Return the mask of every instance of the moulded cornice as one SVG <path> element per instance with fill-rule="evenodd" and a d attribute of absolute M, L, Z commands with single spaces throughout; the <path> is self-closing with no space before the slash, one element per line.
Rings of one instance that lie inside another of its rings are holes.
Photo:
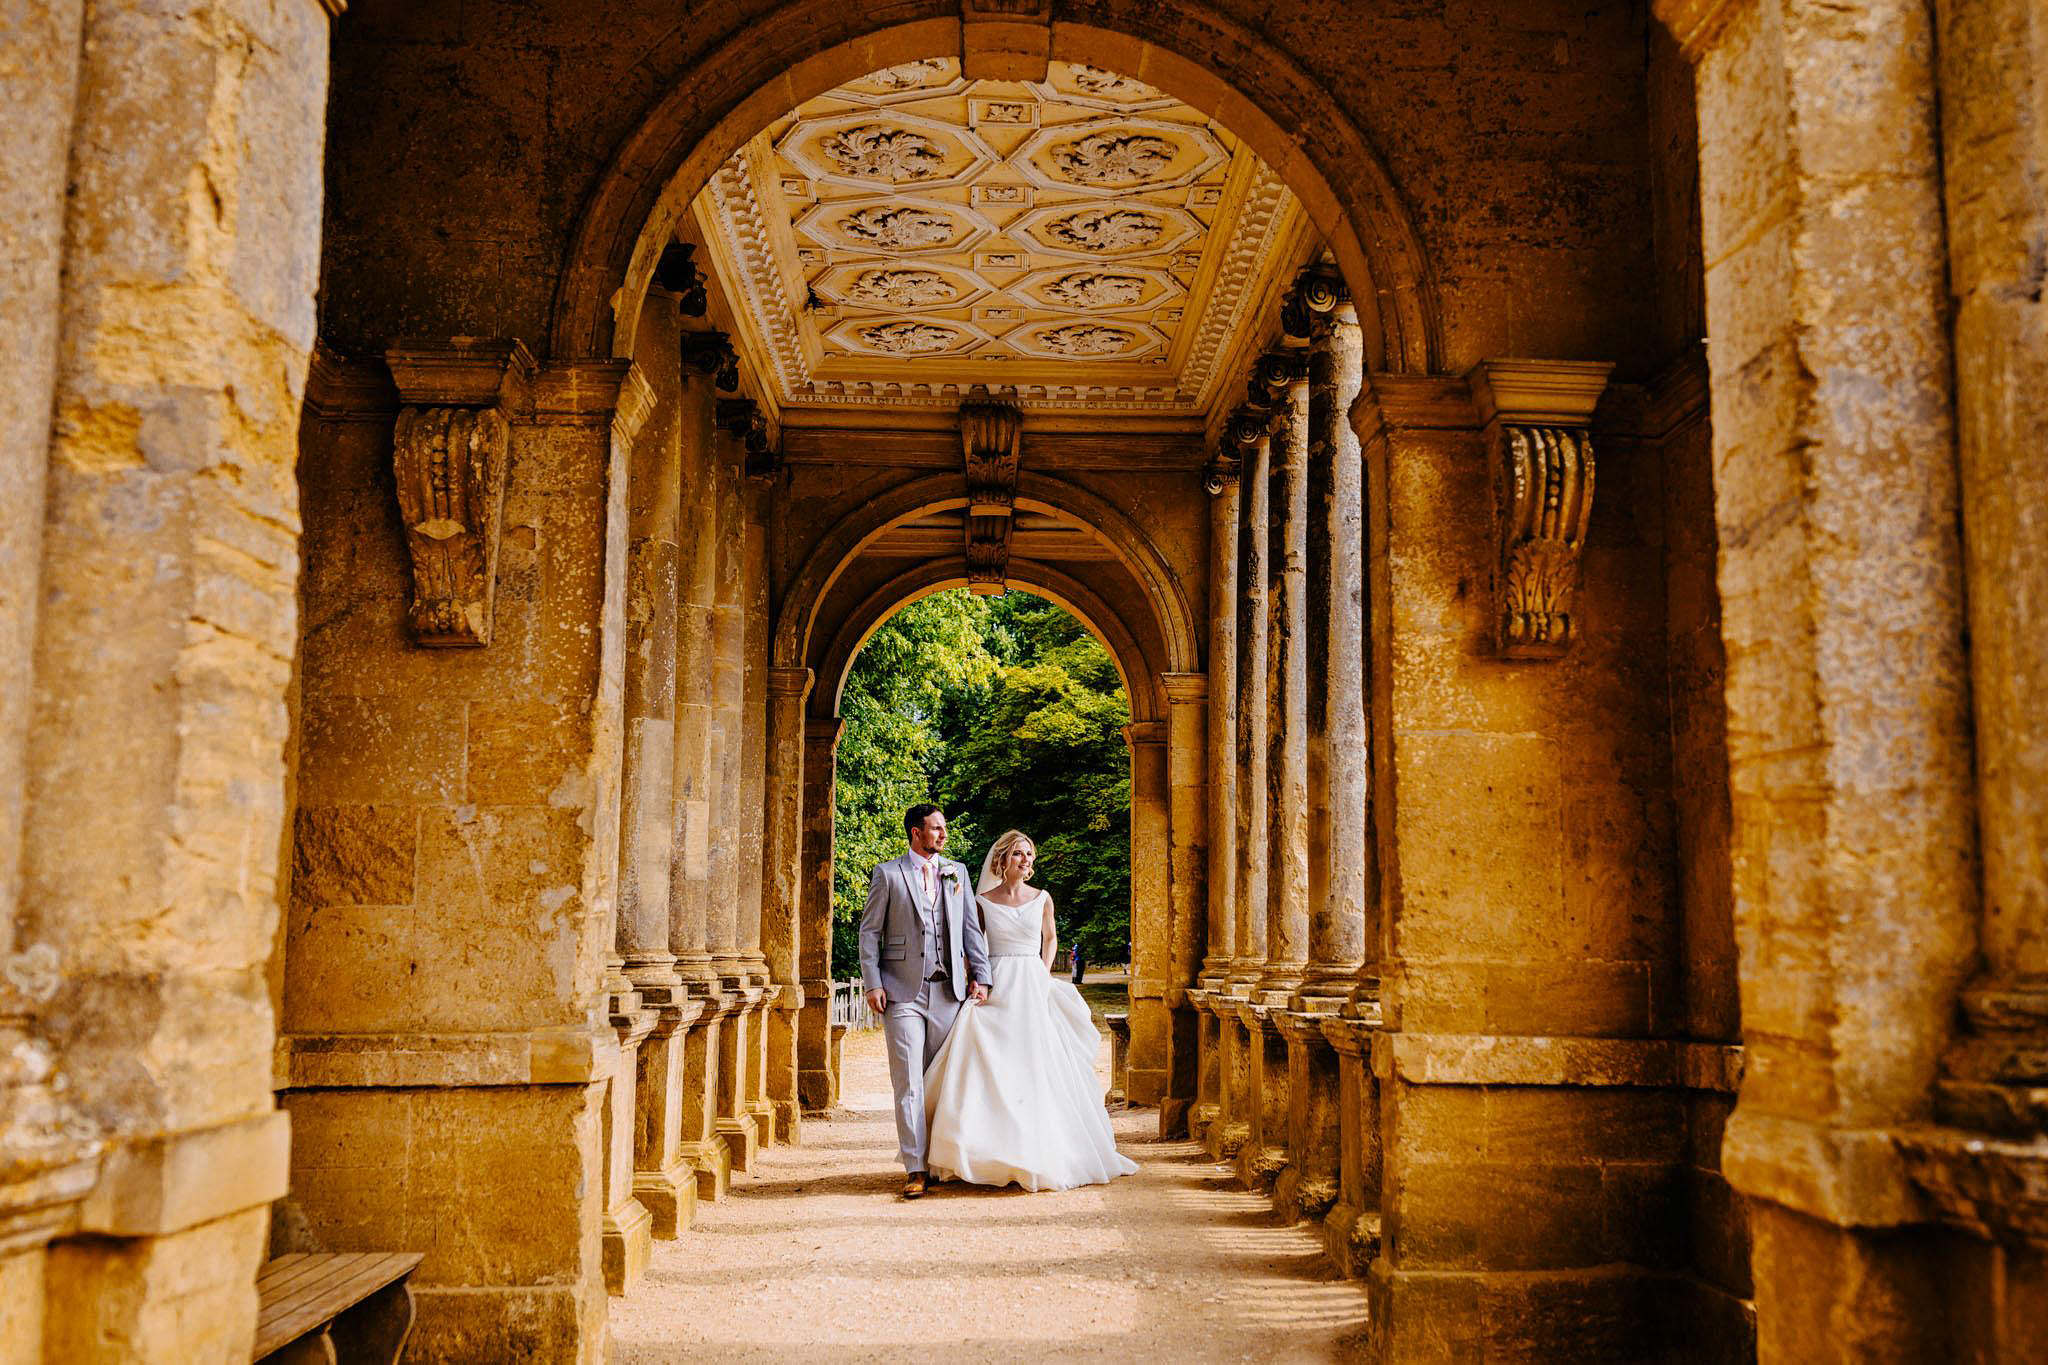
<path fill-rule="evenodd" d="M 517 339 L 456 337 L 441 339 L 405 339 L 386 351 L 385 359 L 403 402 L 409 406 L 501 407 L 510 417 L 530 408 L 535 361 L 525 345 Z"/>
<path fill-rule="evenodd" d="M 1612 362 L 1581 362 L 1526 359 L 1490 359 L 1475 365 L 1466 376 L 1480 421 L 1485 425 L 1498 419 L 1533 423 L 1588 424 L 1613 368 Z"/>

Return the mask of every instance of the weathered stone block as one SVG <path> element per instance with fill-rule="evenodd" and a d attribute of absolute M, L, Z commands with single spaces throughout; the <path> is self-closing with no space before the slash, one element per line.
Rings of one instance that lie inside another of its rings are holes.
<path fill-rule="evenodd" d="M 292 853 L 292 893 L 294 900 L 309 905 L 397 906 L 412 903 L 414 858 L 417 850 L 417 811 L 405 806 L 301 805 L 296 812 Z"/>

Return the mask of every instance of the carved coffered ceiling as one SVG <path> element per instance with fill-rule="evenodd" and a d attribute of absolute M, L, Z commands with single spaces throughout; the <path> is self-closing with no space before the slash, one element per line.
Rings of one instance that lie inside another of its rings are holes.
<path fill-rule="evenodd" d="M 1296 201 L 1257 156 L 1198 112 L 1137 81 L 1093 68 L 1054 62 L 1046 82 L 966 81 L 952 58 L 913 62 L 872 73 L 799 107 L 739 150 L 696 201 L 695 217 L 734 312 L 739 342 L 781 418 L 883 408 L 956 409 L 976 383 L 1011 392 L 1025 411 L 1197 420 L 1208 417 L 1284 280 L 1307 251 L 1310 230 Z"/>

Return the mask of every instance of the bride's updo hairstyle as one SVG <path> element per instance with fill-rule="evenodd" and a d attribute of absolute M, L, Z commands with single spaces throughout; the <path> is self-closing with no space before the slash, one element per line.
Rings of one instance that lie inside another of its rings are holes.
<path fill-rule="evenodd" d="M 999 836 L 990 851 L 990 862 L 991 870 L 1000 881 L 1002 870 L 1010 853 L 1019 845 L 1030 845 L 1035 854 L 1035 842 L 1019 830 L 1011 829 Z"/>

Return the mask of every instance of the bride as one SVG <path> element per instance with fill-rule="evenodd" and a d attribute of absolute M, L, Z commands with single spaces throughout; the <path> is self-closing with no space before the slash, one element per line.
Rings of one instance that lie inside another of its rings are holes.
<path fill-rule="evenodd" d="M 1032 1192 L 1103 1183 L 1139 1168 L 1117 1152 L 1094 1067 L 1100 1036 L 1079 991 L 1050 972 L 1056 941 L 1051 895 L 1027 884 L 1036 853 L 1031 839 L 1013 829 L 996 840 L 985 861 L 977 894 L 994 977 L 986 1002 L 963 1011 L 925 1075 L 929 1167 L 936 1174 L 990 1187 L 1015 1183 Z"/>

